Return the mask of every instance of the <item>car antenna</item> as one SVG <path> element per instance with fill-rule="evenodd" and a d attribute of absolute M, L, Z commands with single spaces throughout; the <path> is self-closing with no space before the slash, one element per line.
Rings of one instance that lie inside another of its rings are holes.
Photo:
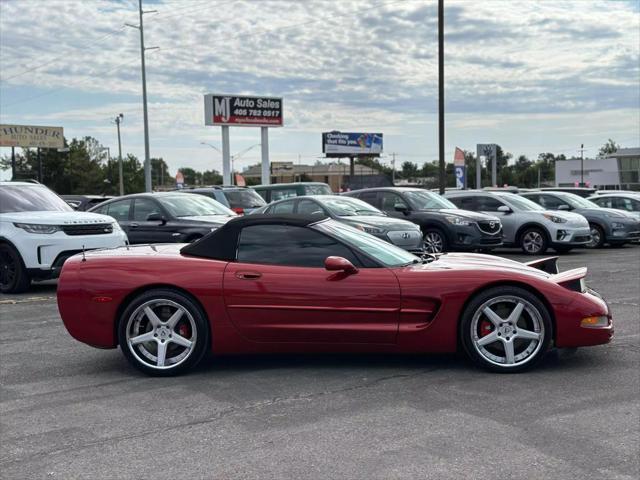
<path fill-rule="evenodd" d="M 86 262 L 85 250 L 85 246 L 83 244 L 82 246 L 82 262 Z"/>

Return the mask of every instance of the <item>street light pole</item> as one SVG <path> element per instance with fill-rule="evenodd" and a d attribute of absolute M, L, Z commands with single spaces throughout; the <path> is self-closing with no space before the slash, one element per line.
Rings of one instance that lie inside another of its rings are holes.
<path fill-rule="evenodd" d="M 124 195 L 123 167 L 121 143 L 120 124 L 123 118 L 123 114 L 121 113 L 115 118 L 115 122 L 117 126 L 118 148 L 118 160 L 119 182 L 119 195 L 122 196 Z"/>
<path fill-rule="evenodd" d="M 439 193 L 444 196 L 445 190 L 445 156 L 444 105 L 444 17 L 444 9 L 443 0 L 438 0 L 438 81 L 439 113 L 439 176 Z"/>
<path fill-rule="evenodd" d="M 141 65 L 142 86 L 143 94 L 143 113 L 144 133 L 145 155 L 144 167 L 145 183 L 145 192 L 152 192 L 151 164 L 150 160 L 149 145 L 148 113 L 147 104 L 146 74 L 145 59 L 145 51 L 160 48 L 158 47 L 153 47 L 145 48 L 144 43 L 144 37 L 143 14 L 156 12 L 157 10 L 143 11 L 142 6 L 142 0 L 138 0 L 139 4 L 139 25 L 124 24 L 127 26 L 138 29 L 140 33 Z"/>
<path fill-rule="evenodd" d="M 580 185 L 581 187 L 584 186 L 584 154 L 583 156 L 584 150 L 584 144 L 581 144 L 581 180 Z"/>

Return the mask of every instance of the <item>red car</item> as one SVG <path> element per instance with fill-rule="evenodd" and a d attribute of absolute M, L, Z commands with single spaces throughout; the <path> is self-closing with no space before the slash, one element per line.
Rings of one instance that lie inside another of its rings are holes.
<path fill-rule="evenodd" d="M 576 347 L 608 343 L 614 333 L 608 305 L 584 284 L 586 267 L 558 274 L 554 257 L 523 264 L 494 256 L 470 254 L 447 254 L 418 257 L 347 225 L 318 217 L 248 215 L 231 221 L 195 243 L 183 245 L 132 246 L 77 254 L 64 264 L 58 287 L 58 306 L 64 324 L 73 337 L 97 348 L 120 348 L 129 361 L 149 375 L 171 375 L 194 367 L 209 350 L 216 354 L 284 352 L 455 352 L 461 347 L 476 364 L 498 372 L 515 372 L 533 366 L 550 347 Z"/>

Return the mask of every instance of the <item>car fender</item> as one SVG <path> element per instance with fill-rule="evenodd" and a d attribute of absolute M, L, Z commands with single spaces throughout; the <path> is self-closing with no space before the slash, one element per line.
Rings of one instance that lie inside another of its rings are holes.
<path fill-rule="evenodd" d="M 542 230 L 546 236 L 547 241 L 551 241 L 552 237 L 547 227 L 540 223 L 534 221 L 530 221 L 520 226 L 516 232 L 515 239 L 516 244 L 520 242 L 520 238 L 522 234 L 526 229 L 534 227 Z"/>

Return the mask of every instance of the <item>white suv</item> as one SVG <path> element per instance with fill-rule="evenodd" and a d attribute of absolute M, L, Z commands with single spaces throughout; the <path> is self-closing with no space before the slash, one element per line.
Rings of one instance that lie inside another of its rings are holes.
<path fill-rule="evenodd" d="M 108 216 L 85 212 L 76 212 L 63 200 L 43 185 L 25 182 L 0 182 L 0 292 L 5 293 L 15 293 L 27 290 L 32 279 L 45 279 L 57 277 L 65 260 L 71 256 L 84 250 L 103 248 L 111 248 L 126 245 L 127 237 L 114 219 Z"/>

